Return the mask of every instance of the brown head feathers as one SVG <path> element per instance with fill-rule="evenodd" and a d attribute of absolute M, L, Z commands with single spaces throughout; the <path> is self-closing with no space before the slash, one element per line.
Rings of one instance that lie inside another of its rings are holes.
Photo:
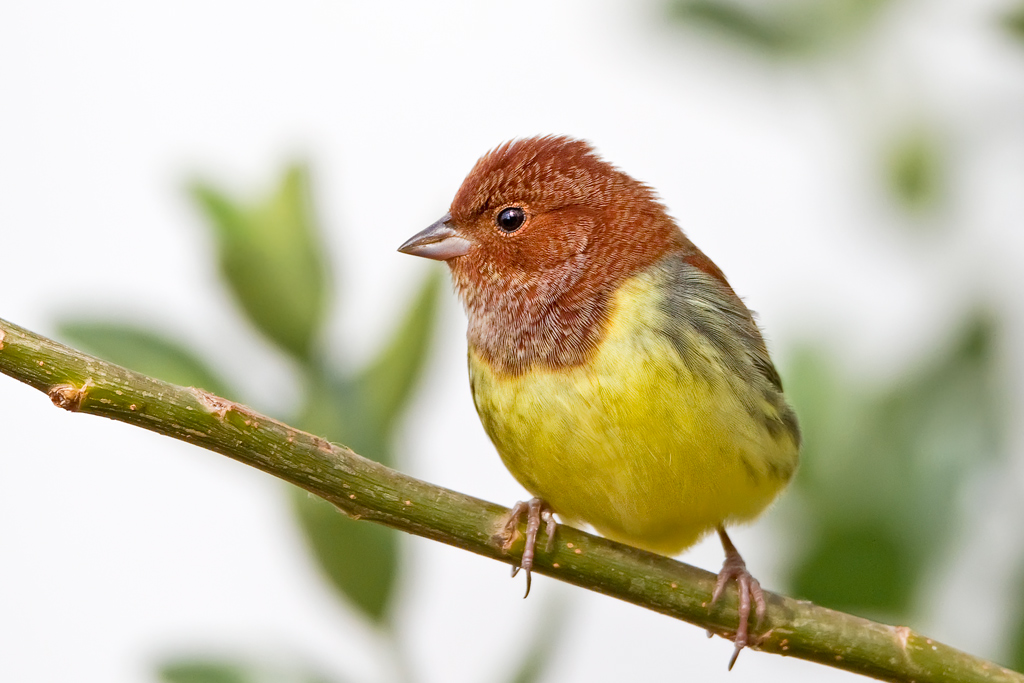
<path fill-rule="evenodd" d="M 545 136 L 507 142 L 486 154 L 476 164 L 455 195 L 448 224 L 472 245 L 467 254 L 448 260 L 455 284 L 469 314 L 469 345 L 498 370 L 516 375 L 537 363 L 556 368 L 583 363 L 600 339 L 610 297 L 619 283 L 673 252 L 725 284 L 720 270 L 683 235 L 650 188 L 599 158 L 587 142 L 564 137 Z"/>

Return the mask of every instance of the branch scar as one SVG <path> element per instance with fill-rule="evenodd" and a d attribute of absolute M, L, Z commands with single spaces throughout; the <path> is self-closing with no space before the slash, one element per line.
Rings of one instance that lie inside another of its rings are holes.
<path fill-rule="evenodd" d="M 190 389 L 196 397 L 198 401 L 206 411 L 217 415 L 219 419 L 223 420 L 229 410 L 237 407 L 237 404 L 217 396 L 200 388 L 192 387 Z"/>
<path fill-rule="evenodd" d="M 51 387 L 47 393 L 54 405 L 70 412 L 78 412 L 88 390 L 92 384 L 91 379 L 88 379 L 83 386 L 79 387 L 69 384 L 62 384 Z"/>
<path fill-rule="evenodd" d="M 909 638 L 912 632 L 910 628 L 905 626 L 899 626 L 894 629 L 897 637 L 897 641 L 904 653 L 906 652 L 908 645 Z"/>

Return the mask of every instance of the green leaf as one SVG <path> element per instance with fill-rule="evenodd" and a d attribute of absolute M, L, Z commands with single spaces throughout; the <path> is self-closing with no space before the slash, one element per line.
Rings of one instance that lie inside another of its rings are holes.
<path fill-rule="evenodd" d="M 398 572 L 398 533 L 392 530 L 369 522 L 352 520 L 327 503 L 294 488 L 292 499 L 298 521 L 315 559 L 324 575 L 335 589 L 375 622 L 385 625 L 388 607 L 394 591 Z M 311 371 L 309 375 L 307 402 L 298 424 L 304 429 L 336 443 L 345 443 L 359 453 L 390 466 L 394 465 L 393 453 L 389 445 L 390 434 L 381 430 L 350 382 L 333 378 L 327 369 Z"/>
<path fill-rule="evenodd" d="M 1009 656 L 1009 668 L 1019 672 L 1024 672 L 1024 566 L 1021 566 L 1018 579 L 1016 593 L 1016 605 L 1017 613 L 1010 631 Z"/>
<path fill-rule="evenodd" d="M 386 431 L 390 430 L 407 405 L 413 389 L 422 372 L 434 332 L 439 304 L 439 296 L 444 274 L 440 269 L 432 269 L 388 343 L 357 379 L 354 388 L 361 402 L 373 413 L 377 428 Z"/>
<path fill-rule="evenodd" d="M 978 463 L 1003 455 L 1002 435 L 1005 427 L 1004 392 L 998 380 L 994 324 L 988 315 L 979 312 L 949 347 L 925 365 L 893 380 L 891 385 L 860 391 L 835 376 L 821 354 L 803 352 L 787 382 L 805 434 L 802 467 L 795 482 L 794 503 L 807 527 L 802 536 L 804 552 L 792 569 L 790 583 L 796 595 L 838 609 L 905 619 L 914 605 L 915 591 L 929 567 L 958 532 L 956 501 Z"/>
<path fill-rule="evenodd" d="M 313 346 L 323 325 L 328 297 L 327 267 L 312 210 L 307 170 L 301 166 L 293 166 L 287 170 L 274 194 L 265 200 L 252 205 L 243 205 L 235 202 L 207 184 L 197 183 L 191 188 L 194 198 L 207 215 L 217 237 L 221 270 L 234 295 L 251 322 L 273 342 L 301 361 L 308 362 L 312 356 Z"/>
<path fill-rule="evenodd" d="M 161 664 L 158 668 L 158 674 L 163 683 L 331 683 L 331 679 L 310 671 L 306 668 L 288 668 L 216 658 L 183 658 Z"/>
<path fill-rule="evenodd" d="M 675 20 L 691 24 L 699 28 L 708 29 L 739 42 L 769 53 L 782 53 L 794 51 L 801 42 L 801 37 L 794 32 L 794 28 L 769 17 L 762 16 L 736 4 L 714 0 L 678 0 L 669 3 L 669 14 Z"/>
<path fill-rule="evenodd" d="M 886 526 L 868 522 L 857 528 L 844 529 L 831 525 L 790 579 L 800 596 L 812 595 L 827 599 L 830 608 L 858 613 L 891 613 L 906 614 L 910 607 L 917 574 L 921 568 L 901 545 L 902 539 L 893 535 Z"/>
<path fill-rule="evenodd" d="M 336 377 L 329 367 L 312 367 L 307 374 L 305 402 L 300 415 L 295 420 L 301 428 L 335 443 L 342 443 L 364 456 L 391 467 L 396 465 L 390 444 L 392 433 L 381 428 L 374 414 L 354 382 Z"/>
<path fill-rule="evenodd" d="M 919 212 L 935 205 L 941 194 L 942 186 L 942 156 L 938 139 L 926 126 L 916 125 L 904 131 L 894 140 L 886 154 L 886 176 L 893 195 L 908 210 Z"/>
<path fill-rule="evenodd" d="M 1002 17 L 1002 24 L 1005 30 L 1012 36 L 1018 40 L 1024 41 L 1024 2 L 1018 2 L 1016 7 Z"/>
<path fill-rule="evenodd" d="M 70 320 L 60 323 L 58 328 L 61 336 L 73 345 L 89 353 L 147 375 L 180 385 L 199 387 L 218 395 L 230 398 L 233 394 L 215 372 L 199 357 L 181 344 L 153 331 L 132 325 L 113 322 Z"/>
<path fill-rule="evenodd" d="M 397 418 L 406 406 L 417 377 L 421 374 L 435 325 L 442 273 L 435 271 L 427 277 L 388 344 L 355 381 L 338 378 L 326 367 L 310 367 L 307 373 L 307 398 L 298 422 L 302 428 L 336 443 L 344 443 L 361 454 L 389 466 L 395 465 L 391 442 Z M 351 520 L 331 506 L 297 491 L 293 497 L 298 520 L 316 560 L 333 587 L 377 623 L 385 623 L 397 579 L 399 543 L 397 533 L 382 526 Z"/>
<path fill-rule="evenodd" d="M 889 0 L 809 0 L 768 3 L 742 3 L 735 0 L 670 0 L 667 5 L 670 18 L 717 35 L 771 56 L 803 56 L 823 53 L 863 35 Z"/>
<path fill-rule="evenodd" d="M 256 679 L 240 665 L 222 662 L 200 661 L 185 661 L 166 664 L 160 667 L 159 672 L 160 679 L 168 683 L 250 683 Z"/>
<path fill-rule="evenodd" d="M 367 521 L 356 521 L 342 514 L 332 505 L 297 488 L 292 488 L 292 498 L 296 514 L 311 550 L 321 570 L 332 586 L 375 622 L 386 626 L 389 606 L 394 593 L 398 567 L 398 537 L 395 531 Z"/>

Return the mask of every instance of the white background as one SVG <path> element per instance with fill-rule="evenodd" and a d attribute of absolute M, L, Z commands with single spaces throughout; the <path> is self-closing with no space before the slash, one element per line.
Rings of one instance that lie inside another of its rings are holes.
<path fill-rule="evenodd" d="M 897 3 L 861 48 L 845 50 L 814 66 L 771 64 L 670 26 L 654 2 L 381 3 L 295 2 L 38 2 L 0 7 L 0 317 L 50 335 L 61 316 L 100 315 L 153 325 L 201 349 L 261 410 L 283 410 L 297 394 L 283 363 L 268 347 L 257 347 L 217 281 L 206 230 L 182 189 L 197 173 L 248 197 L 268 190 L 286 161 L 307 158 L 336 275 L 331 341 L 339 359 L 357 363 L 371 354 L 429 264 L 395 253 L 403 240 L 441 215 L 471 164 L 488 148 L 515 136 L 562 132 L 591 140 L 610 161 L 657 188 L 686 231 L 720 265 L 759 317 L 784 370 L 786 349 L 805 339 L 827 343 L 858 380 L 881 379 L 936 345 L 971 301 L 986 295 L 1007 315 L 1007 384 L 1020 387 L 1024 284 L 1024 50 L 1002 37 L 994 21 L 1006 4 L 973 0 Z M 54 410 L 44 395 L 5 379 L 0 382 L 0 681 L 151 681 L 154 662 L 179 652 L 216 651 L 275 661 L 311 660 L 346 680 L 390 681 L 385 648 L 317 581 L 275 480 L 215 455 L 116 423 Z M 745 652 L 733 673 L 724 672 L 731 645 L 684 624 L 542 578 L 527 602 L 503 565 L 411 538 L 398 618 L 421 681 L 501 681 L 546 600 L 559 592 L 574 613 L 549 680 L 852 680 L 849 675 L 773 656 Z M 1020 554 L 1020 457 L 1010 476 L 980 478 L 984 503 L 965 518 L 966 538 L 934 576 L 919 626 L 931 635 L 986 656 L 997 656 L 1010 561 Z M 525 495 L 500 465 L 472 410 L 465 374 L 464 318 L 449 295 L 434 363 L 401 439 L 405 470 L 434 482 L 507 504 Z M 892 126 L 924 115 L 942 132 L 954 169 L 941 216 L 916 227 L 943 231 L 940 240 L 921 239 L 889 201 L 879 180 L 879 150 Z M 785 554 L 769 517 L 734 536 L 756 574 L 772 589 Z M 716 543 L 704 543 L 683 558 L 715 571 L 722 558 Z M 1019 391 L 1007 409 L 1021 415 Z"/>

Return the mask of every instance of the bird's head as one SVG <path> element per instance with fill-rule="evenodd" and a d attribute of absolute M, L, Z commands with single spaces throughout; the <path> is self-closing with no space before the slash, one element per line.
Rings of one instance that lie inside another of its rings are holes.
<path fill-rule="evenodd" d="M 648 264 L 678 243 L 682 236 L 650 189 L 598 157 L 587 142 L 564 137 L 545 136 L 507 142 L 484 155 L 475 165 L 456 194 L 447 215 L 403 244 L 399 251 L 447 262 L 460 289 L 500 287 L 507 290 L 529 285 L 577 282 L 593 269 L 603 282 Z"/>

